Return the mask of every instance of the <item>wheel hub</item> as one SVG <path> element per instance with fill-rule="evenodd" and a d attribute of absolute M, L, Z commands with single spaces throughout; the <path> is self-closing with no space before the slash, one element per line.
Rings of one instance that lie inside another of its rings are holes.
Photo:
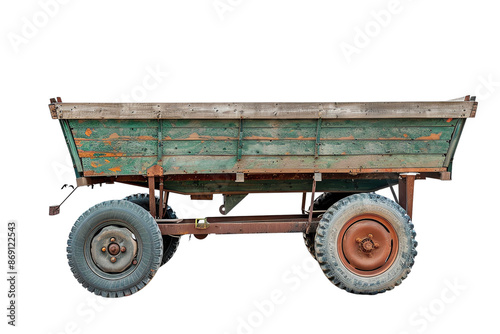
<path fill-rule="evenodd" d="M 91 254 L 93 262 L 102 270 L 109 273 L 117 273 L 122 272 L 134 263 L 137 252 L 137 242 L 133 233 L 126 228 L 111 225 L 104 228 L 96 235 L 94 237 L 91 242 Z"/>
<path fill-rule="evenodd" d="M 342 261 L 350 271 L 362 276 L 375 276 L 387 270 L 394 261 L 398 246 L 397 236 L 391 224 L 381 217 L 370 215 L 364 215 L 353 219 L 344 225 L 340 234 L 338 242 L 339 251 L 339 255 Z"/>

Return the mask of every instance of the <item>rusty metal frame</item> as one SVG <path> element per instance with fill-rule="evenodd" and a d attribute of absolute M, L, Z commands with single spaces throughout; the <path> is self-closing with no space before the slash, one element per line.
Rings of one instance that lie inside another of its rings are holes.
<path fill-rule="evenodd" d="M 399 205 L 405 209 L 410 218 L 412 218 L 413 212 L 414 190 L 414 183 L 416 179 L 417 175 L 413 174 L 401 174 L 399 181 Z"/>
<path fill-rule="evenodd" d="M 212 217 L 202 218 L 205 222 L 204 228 L 196 227 L 196 222 L 201 219 L 156 219 L 162 235 L 179 235 L 192 234 L 197 235 L 220 234 L 237 234 L 260 233 L 276 233 L 299 232 L 305 232 L 309 224 L 311 233 L 316 230 L 320 218 L 312 218 L 310 225 L 308 215 L 271 215 L 267 216 L 246 216 Z"/>
<path fill-rule="evenodd" d="M 112 184 L 116 182 L 121 183 L 135 185 L 149 188 L 148 178 L 151 173 L 144 176 L 140 175 L 106 176 L 81 177 L 77 179 L 77 186 L 87 186 L 104 183 L 108 184 Z M 232 174 L 185 174 L 163 175 L 164 183 L 180 181 L 236 181 L 236 173 Z M 380 180 L 398 180 L 400 173 L 388 172 L 386 173 L 363 173 L 354 175 L 346 173 L 322 173 L 322 180 L 340 180 L 344 179 L 355 180 L 371 179 Z M 315 173 L 303 173 L 257 174 L 245 174 L 245 180 L 251 181 L 278 180 L 310 180 Z M 450 172 L 421 172 L 415 177 L 418 179 L 433 178 L 443 180 L 450 180 Z M 165 191 L 177 192 L 172 190 L 168 189 L 168 186 L 164 186 Z M 231 194 L 231 192 L 221 191 L 215 193 Z M 161 174 L 154 174 L 154 176 L 162 176 Z M 185 193 L 189 195 L 199 193 Z M 155 189 L 158 189 L 155 182 Z M 241 194 L 241 191 L 236 192 Z M 160 166 L 155 168 L 162 168 Z"/>

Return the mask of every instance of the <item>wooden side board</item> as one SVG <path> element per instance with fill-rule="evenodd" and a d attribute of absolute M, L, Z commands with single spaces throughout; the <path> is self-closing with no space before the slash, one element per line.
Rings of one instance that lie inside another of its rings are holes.
<path fill-rule="evenodd" d="M 347 119 L 410 118 L 463 118 L 474 117 L 478 102 L 472 101 L 444 101 L 442 102 L 336 102 L 314 103 L 54 103 L 50 104 L 51 115 L 55 119 L 196 119 L 322 119 Z"/>

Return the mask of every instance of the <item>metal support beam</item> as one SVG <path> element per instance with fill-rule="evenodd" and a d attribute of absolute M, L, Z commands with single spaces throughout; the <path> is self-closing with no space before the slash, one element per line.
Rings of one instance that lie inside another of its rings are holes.
<path fill-rule="evenodd" d="M 155 189 L 155 177 L 153 176 L 148 176 L 149 196 L 149 203 L 150 213 L 155 219 L 156 217 L 156 208 Z"/>
<path fill-rule="evenodd" d="M 321 174 L 319 173 L 315 173 L 313 179 L 312 191 L 308 217 L 308 221 L 306 229 L 306 234 L 310 233 L 310 229 L 312 221 L 313 212 L 315 195 L 316 188 L 316 184 L 317 178 L 316 174 L 319 174 L 320 176 L 318 177 L 321 177 Z"/>
<path fill-rule="evenodd" d="M 408 215 L 412 218 L 413 209 L 414 191 L 414 183 L 417 175 L 411 174 L 407 174 L 405 175 L 400 175 L 399 184 L 399 202 L 400 206 L 406 210 Z"/>
<path fill-rule="evenodd" d="M 201 228 L 197 228 L 196 223 L 200 219 L 157 219 L 160 230 L 163 235 L 176 235 L 195 234 L 199 235 L 214 234 L 237 234 L 260 233 L 276 233 L 299 232 L 305 232 L 308 227 L 311 233 L 316 230 L 319 219 L 315 217 L 309 225 L 308 215 L 276 215 L 274 216 L 245 216 L 223 217 L 214 217 L 202 218 L 206 224 Z"/>

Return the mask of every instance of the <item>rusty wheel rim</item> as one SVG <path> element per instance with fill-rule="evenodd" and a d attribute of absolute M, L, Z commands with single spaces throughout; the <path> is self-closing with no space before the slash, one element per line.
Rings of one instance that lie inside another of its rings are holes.
<path fill-rule="evenodd" d="M 345 267 L 352 272 L 360 276 L 369 277 L 379 275 L 386 271 L 394 263 L 398 250 L 398 236 L 393 226 L 384 218 L 380 216 L 371 214 L 366 214 L 355 217 L 348 221 L 342 228 L 339 234 L 337 244 L 339 257 Z"/>

